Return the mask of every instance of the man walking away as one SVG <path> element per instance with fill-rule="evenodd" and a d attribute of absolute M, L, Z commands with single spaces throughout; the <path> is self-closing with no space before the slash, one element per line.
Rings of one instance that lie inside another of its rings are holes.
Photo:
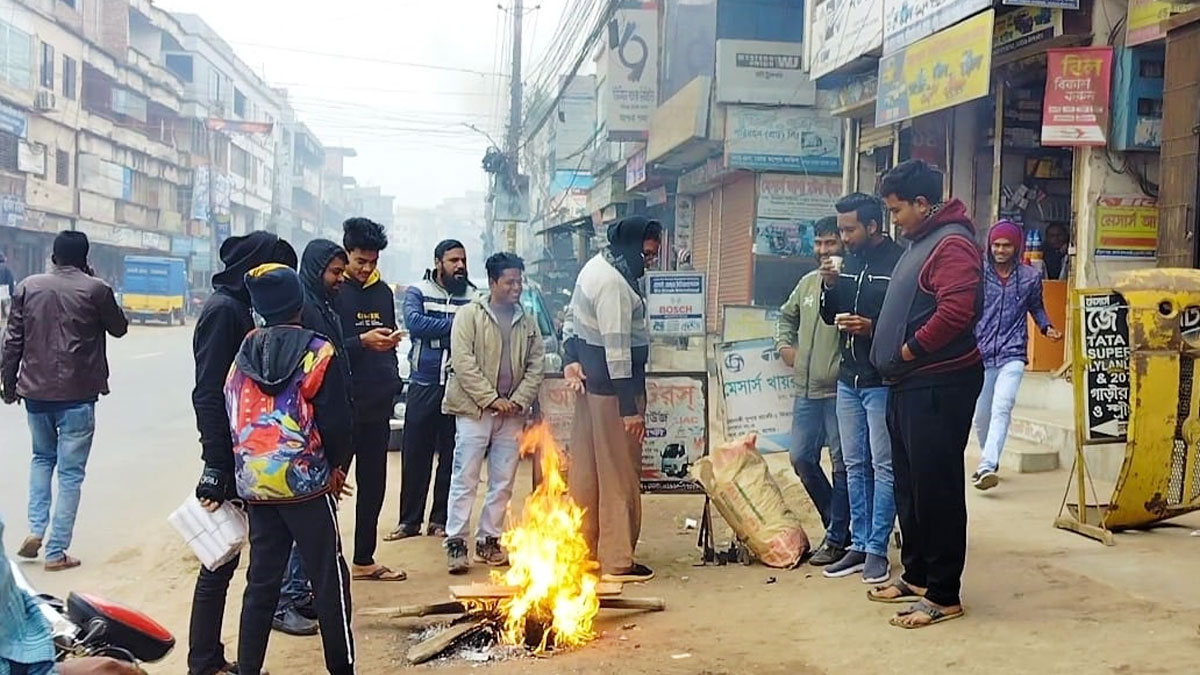
<path fill-rule="evenodd" d="M 566 353 L 564 377 L 578 393 L 571 445 L 571 462 L 568 478 L 570 495 L 584 510 L 583 534 L 599 563 L 603 581 L 622 582 L 649 581 L 655 573 L 633 559 L 641 525 L 640 481 L 642 445 L 645 435 L 645 371 L 650 351 L 644 300 L 639 286 L 647 264 L 655 262 L 660 251 L 662 227 L 658 222 L 634 215 L 612 224 L 607 230 L 608 247 L 591 259 L 579 273 L 570 306 L 570 319 L 564 329 Z"/>
<path fill-rule="evenodd" d="M 293 545 L 298 549 L 313 583 L 327 671 L 334 675 L 353 674 L 354 664 L 349 571 L 342 556 L 335 499 L 340 497 L 352 451 L 352 414 L 349 403 L 349 385 L 336 361 L 341 358 L 331 340 L 300 324 L 304 293 L 298 274 L 286 266 L 270 264 L 249 271 L 246 282 L 255 309 L 267 326 L 246 336 L 224 390 L 234 443 L 233 453 L 237 494 L 248 503 L 251 553 L 239 633 L 239 672 L 243 675 L 260 675 L 282 580 Z"/>
<path fill-rule="evenodd" d="M 8 316 L 12 298 L 15 293 L 15 279 L 10 267 L 4 254 L 0 251 L 0 322 L 5 321 Z"/>
<path fill-rule="evenodd" d="M 543 343 L 535 316 L 525 314 L 519 301 L 523 288 L 524 262 L 512 253 L 496 253 L 486 261 L 490 295 L 478 297 L 458 311 L 452 330 L 451 367 L 443 408 L 444 412 L 455 416 L 457 433 L 452 476 L 449 494 L 446 548 L 450 574 L 461 574 L 468 571 L 467 532 L 485 457 L 487 462 L 488 487 L 475 539 L 475 561 L 494 566 L 507 565 L 507 557 L 499 542 L 519 462 L 519 439 L 525 418 L 536 399 L 543 376 Z"/>
<path fill-rule="evenodd" d="M 895 465 L 897 507 L 903 538 L 902 550 L 903 576 L 891 585 L 872 590 L 871 599 L 895 602 L 911 599 L 917 602 L 891 618 L 893 626 L 916 628 L 963 616 L 959 595 L 966 550 L 966 513 L 963 459 L 974 406 L 982 385 L 983 373 L 974 331 L 981 304 L 982 263 L 965 205 L 956 198 L 944 203 L 942 175 L 918 159 L 897 164 L 883 179 L 880 190 L 892 218 L 910 244 L 894 271 L 877 327 L 870 358 L 892 388 L 887 412 Z"/>
<path fill-rule="evenodd" d="M 193 343 L 195 378 L 192 400 L 201 442 L 204 470 L 195 495 L 207 509 L 214 510 L 226 500 L 236 497 L 233 475 L 233 444 L 224 398 L 224 384 L 244 337 L 254 328 L 249 293 L 244 284 L 245 273 L 260 265 L 274 262 L 294 268 L 297 263 L 296 252 L 287 242 L 268 232 L 256 231 L 244 236 L 232 237 L 222 243 L 219 253 L 226 268 L 213 276 L 213 292 L 204 304 L 194 330 Z M 188 675 L 213 675 L 219 673 L 237 673 L 236 664 L 227 663 L 221 637 L 228 587 L 240 561 L 240 555 L 214 571 L 201 567 L 195 586 L 190 619 L 188 665 Z M 290 633 L 316 634 L 316 620 L 295 614 L 288 624 Z"/>
<path fill-rule="evenodd" d="M 981 462 L 972 477 L 974 487 L 981 490 L 993 489 L 999 482 L 998 469 L 1017 394 L 1027 362 L 1027 331 L 1026 314 L 1032 316 L 1040 331 L 1051 340 L 1060 341 L 1063 335 L 1052 326 L 1043 303 L 1041 274 L 1031 266 L 1022 264 L 1023 234 L 1020 226 L 1002 219 L 989 232 L 988 262 L 983 266 L 983 309 L 974 331 L 984 366 L 984 383 L 974 412 L 974 426 L 982 451 Z"/>
<path fill-rule="evenodd" d="M 824 566 L 841 559 L 850 543 L 849 526 L 850 520 L 846 471 L 841 449 L 836 410 L 836 387 L 839 362 L 839 332 L 820 317 L 821 277 L 817 270 L 803 276 L 782 308 L 776 327 L 776 348 L 783 361 L 793 369 L 797 390 L 793 411 L 791 462 L 819 513 L 825 530 L 825 539 L 809 561 L 813 566 Z M 831 216 L 816 221 L 814 242 L 818 265 L 822 265 L 833 256 L 841 256 L 843 251 L 835 217 Z M 820 466 L 821 448 L 828 445 L 832 468 L 832 485 Z"/>
<path fill-rule="evenodd" d="M 446 533 L 447 504 L 455 441 L 455 418 L 442 412 L 450 349 L 452 323 L 459 308 L 470 302 L 473 288 L 468 279 L 465 247 L 457 240 L 443 240 L 434 250 L 434 269 L 427 271 L 422 282 L 407 287 L 404 302 L 405 324 L 411 334 L 412 346 L 409 356 L 411 371 L 405 416 L 405 437 L 402 455 L 401 508 L 399 525 L 385 537 L 385 541 L 393 541 L 419 535 L 426 515 L 430 478 L 436 456 L 437 464 L 427 535 L 444 537 Z"/>
<path fill-rule="evenodd" d="M 93 276 L 87 262 L 89 241 L 83 232 L 64 231 L 54 239 L 51 272 L 26 277 L 16 289 L 0 362 L 0 381 L 4 403 L 12 404 L 24 398 L 33 447 L 28 510 L 30 534 L 17 553 L 24 558 L 37 558 L 50 524 L 52 477 L 58 471 L 58 491 L 50 540 L 46 543 L 45 570 L 60 571 L 79 566 L 80 561 L 68 555 L 95 426 L 95 405 L 99 396 L 109 394 L 106 334 L 118 338 L 127 334 L 128 322 L 108 285 Z"/>
<path fill-rule="evenodd" d="M 387 485 L 387 452 L 393 401 L 401 386 L 396 347 L 401 336 L 397 329 L 392 289 L 382 281 L 378 266 L 380 252 L 389 245 L 383 227 L 367 218 L 350 218 L 343 225 L 343 242 L 348 258 L 345 280 L 334 301 L 346 339 L 345 346 L 352 374 L 355 421 L 355 471 L 357 490 L 353 567 L 353 576 L 355 580 L 404 581 L 406 573 L 376 563 L 374 558 L 377 542 L 378 521 Z"/>
<path fill-rule="evenodd" d="M 889 578 L 888 544 L 895 518 L 892 448 L 886 422 L 888 390 L 869 358 L 875 328 L 894 267 L 903 250 L 884 233 L 882 206 L 878 199 L 858 192 L 843 197 L 835 206 L 840 236 L 849 254 L 840 272 L 829 260 L 820 269 L 825 289 L 820 310 L 825 321 L 841 330 L 841 363 L 837 388 L 837 410 L 842 448 L 848 479 L 851 537 L 851 546 L 841 559 L 827 566 L 822 574 L 833 579 L 861 572 L 864 583 L 881 583 Z"/>

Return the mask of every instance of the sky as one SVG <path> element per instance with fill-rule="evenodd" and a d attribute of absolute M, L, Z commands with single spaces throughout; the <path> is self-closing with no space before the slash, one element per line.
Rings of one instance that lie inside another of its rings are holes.
<path fill-rule="evenodd" d="M 326 145 L 355 147 L 358 157 L 347 161 L 346 171 L 362 185 L 377 185 L 396 197 L 396 206 L 428 208 L 467 191 L 487 189 L 480 162 L 491 141 L 464 125 L 472 124 L 502 143 L 508 112 L 510 14 L 491 0 L 346 0 L 308 5 L 290 0 L 153 0 L 163 10 L 196 13 L 230 44 L 243 61 L 272 85 L 287 88 L 294 109 Z M 568 0 L 526 0 L 524 49 L 528 73 L 544 53 Z M 401 65 L 397 62 L 438 66 L 434 68 Z"/>

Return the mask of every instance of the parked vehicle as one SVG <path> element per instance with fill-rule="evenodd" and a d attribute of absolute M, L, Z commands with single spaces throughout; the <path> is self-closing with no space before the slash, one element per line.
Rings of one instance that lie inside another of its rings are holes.
<path fill-rule="evenodd" d="M 185 324 L 188 290 L 185 261 L 179 258 L 131 255 L 125 257 L 124 281 L 120 300 L 122 308 L 129 319 L 142 323 L 151 319 L 165 321 L 168 325 L 177 322 L 181 325 Z"/>
<path fill-rule="evenodd" d="M 164 658 L 175 646 L 175 638 L 165 627 L 143 613 L 90 594 L 73 592 L 69 593 L 66 602 L 52 596 L 37 593 L 26 580 L 16 562 L 12 561 L 10 565 L 17 585 L 37 600 L 39 609 L 51 627 L 58 663 L 72 658 L 95 657 L 107 657 L 133 664 L 157 662 Z"/>

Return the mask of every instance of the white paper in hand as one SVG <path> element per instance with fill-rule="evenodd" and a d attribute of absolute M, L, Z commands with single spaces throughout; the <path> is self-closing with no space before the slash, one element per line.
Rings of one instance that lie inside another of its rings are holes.
<path fill-rule="evenodd" d="M 228 501 L 224 502 L 215 512 L 209 513 L 192 494 L 168 519 L 172 526 L 177 530 L 205 568 L 212 572 L 238 555 L 248 540 L 248 520 L 243 511 Z"/>

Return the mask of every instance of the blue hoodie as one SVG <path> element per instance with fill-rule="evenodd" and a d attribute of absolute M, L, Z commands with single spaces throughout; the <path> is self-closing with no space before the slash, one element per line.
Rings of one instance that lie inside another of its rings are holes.
<path fill-rule="evenodd" d="M 1043 335 L 1052 325 L 1043 304 L 1042 275 L 1038 270 L 1020 262 L 1023 252 L 1023 242 L 1017 237 L 1013 271 L 1004 279 L 996 272 L 996 263 L 988 246 L 984 268 L 984 295 L 982 312 L 975 329 L 977 343 L 985 368 L 997 368 L 1010 361 L 1019 360 L 1027 363 L 1028 335 L 1025 316 L 1031 314 Z M 992 230 L 1008 221 L 1001 221 L 993 226 Z"/>

